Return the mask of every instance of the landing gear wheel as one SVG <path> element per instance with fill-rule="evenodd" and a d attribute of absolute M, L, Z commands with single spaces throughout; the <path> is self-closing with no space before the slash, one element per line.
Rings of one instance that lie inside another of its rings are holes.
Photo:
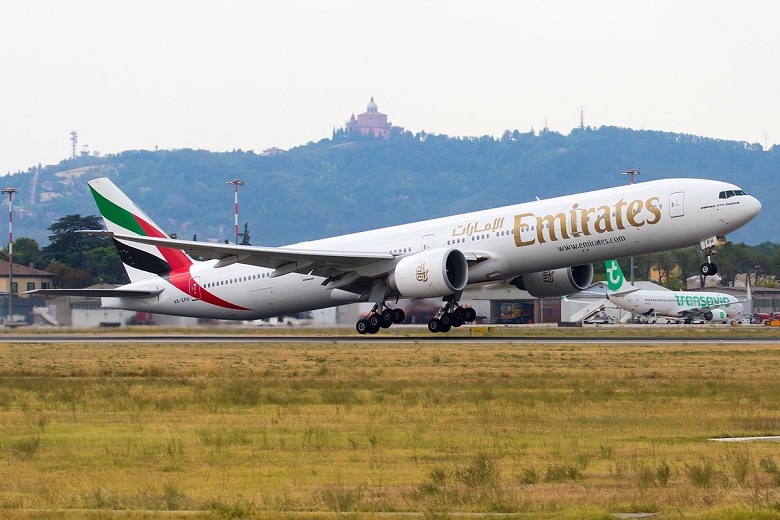
<path fill-rule="evenodd" d="M 381 326 L 381 321 L 380 316 L 374 313 L 370 315 L 366 318 L 368 322 L 368 324 L 371 329 L 375 329 L 378 330 Z"/>
<path fill-rule="evenodd" d="M 466 310 L 460 307 L 458 307 L 452 310 L 452 327 L 460 327 L 465 323 L 466 319 Z"/>
<path fill-rule="evenodd" d="M 451 328 L 453 321 L 453 315 L 450 313 L 443 313 L 440 317 L 439 319 L 442 325 L 442 328 L 446 328 L 448 331 L 450 327 Z"/>
<path fill-rule="evenodd" d="M 401 309 L 393 309 L 393 323 L 395 324 L 399 324 L 404 322 L 405 318 L 405 312 Z"/>
<path fill-rule="evenodd" d="M 441 320 L 437 318 L 434 318 L 430 320 L 429 319 L 428 326 L 429 331 L 433 333 L 442 332 L 442 325 Z"/>
<path fill-rule="evenodd" d="M 706 276 L 711 276 L 716 274 L 718 270 L 717 271 L 717 267 L 714 263 L 706 262 L 701 265 L 700 270 L 701 275 Z"/>
<path fill-rule="evenodd" d="M 356 324 L 356 329 L 359 334 L 367 334 L 369 331 L 369 325 L 368 320 L 364 319 L 359 319 Z"/>
<path fill-rule="evenodd" d="M 389 309 L 384 309 L 380 315 L 380 326 L 383 328 L 389 328 L 393 323 L 394 318 L 394 314 L 393 310 Z"/>
<path fill-rule="evenodd" d="M 472 308 L 467 308 L 465 309 L 464 310 L 466 315 L 465 317 L 465 321 L 469 323 L 475 322 L 476 318 L 476 311 Z"/>

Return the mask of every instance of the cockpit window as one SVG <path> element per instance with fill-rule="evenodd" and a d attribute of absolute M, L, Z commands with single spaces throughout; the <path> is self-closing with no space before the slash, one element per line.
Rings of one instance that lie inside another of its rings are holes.
<path fill-rule="evenodd" d="M 726 191 L 721 191 L 719 194 L 719 198 L 722 199 L 727 199 L 736 196 L 743 196 L 747 194 L 742 190 L 728 190 Z"/>

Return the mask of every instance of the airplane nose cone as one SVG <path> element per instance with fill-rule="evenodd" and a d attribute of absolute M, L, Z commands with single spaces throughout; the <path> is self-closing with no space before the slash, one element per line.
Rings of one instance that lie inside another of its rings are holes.
<path fill-rule="evenodd" d="M 762 208 L 762 204 L 755 197 L 751 196 L 747 196 L 744 200 L 739 202 L 742 207 L 742 216 L 741 221 L 739 225 L 742 226 L 746 224 L 755 218 L 760 212 Z"/>
<path fill-rule="evenodd" d="M 754 197 L 750 196 L 749 198 L 749 202 L 746 206 L 746 211 L 748 215 L 751 219 L 758 215 L 762 208 L 760 201 Z"/>

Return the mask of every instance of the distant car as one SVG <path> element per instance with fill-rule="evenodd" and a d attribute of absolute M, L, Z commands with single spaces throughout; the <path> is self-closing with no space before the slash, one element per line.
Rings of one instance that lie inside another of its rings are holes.
<path fill-rule="evenodd" d="M 614 323 L 614 319 L 610 317 L 606 316 L 594 316 L 586 320 L 582 323 L 589 324 L 609 324 Z"/>

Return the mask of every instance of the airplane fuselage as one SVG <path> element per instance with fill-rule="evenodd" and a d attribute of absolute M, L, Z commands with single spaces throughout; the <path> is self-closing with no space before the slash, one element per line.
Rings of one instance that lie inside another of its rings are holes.
<path fill-rule="evenodd" d="M 722 321 L 740 318 L 743 312 L 743 305 L 733 296 L 721 293 L 687 291 L 683 292 L 671 291 L 656 291 L 640 290 L 635 292 L 623 295 L 611 293 L 608 296 L 609 300 L 625 310 L 637 314 L 647 315 L 652 314 L 663 316 L 678 318 L 704 317 L 709 320 Z"/>
<path fill-rule="evenodd" d="M 760 202 L 747 195 L 723 198 L 723 193 L 739 191 L 739 187 L 723 182 L 693 179 L 671 179 L 642 183 L 554 198 L 294 244 L 288 248 L 328 251 L 382 251 L 401 257 L 436 248 L 454 248 L 480 260 L 469 265 L 468 284 L 512 279 L 520 275 L 684 247 L 725 235 L 749 222 L 760 211 Z M 187 273 L 171 273 L 168 278 L 152 277 L 129 284 L 126 288 L 164 289 L 157 297 L 144 299 L 102 298 L 105 307 L 218 319 L 256 319 L 368 300 L 367 295 L 326 287 L 328 281 L 324 277 L 295 273 L 272 277 L 273 270 L 238 263 L 221 267 L 214 261 L 194 262 Z M 211 301 L 204 299 L 201 289 L 217 297 Z"/>

